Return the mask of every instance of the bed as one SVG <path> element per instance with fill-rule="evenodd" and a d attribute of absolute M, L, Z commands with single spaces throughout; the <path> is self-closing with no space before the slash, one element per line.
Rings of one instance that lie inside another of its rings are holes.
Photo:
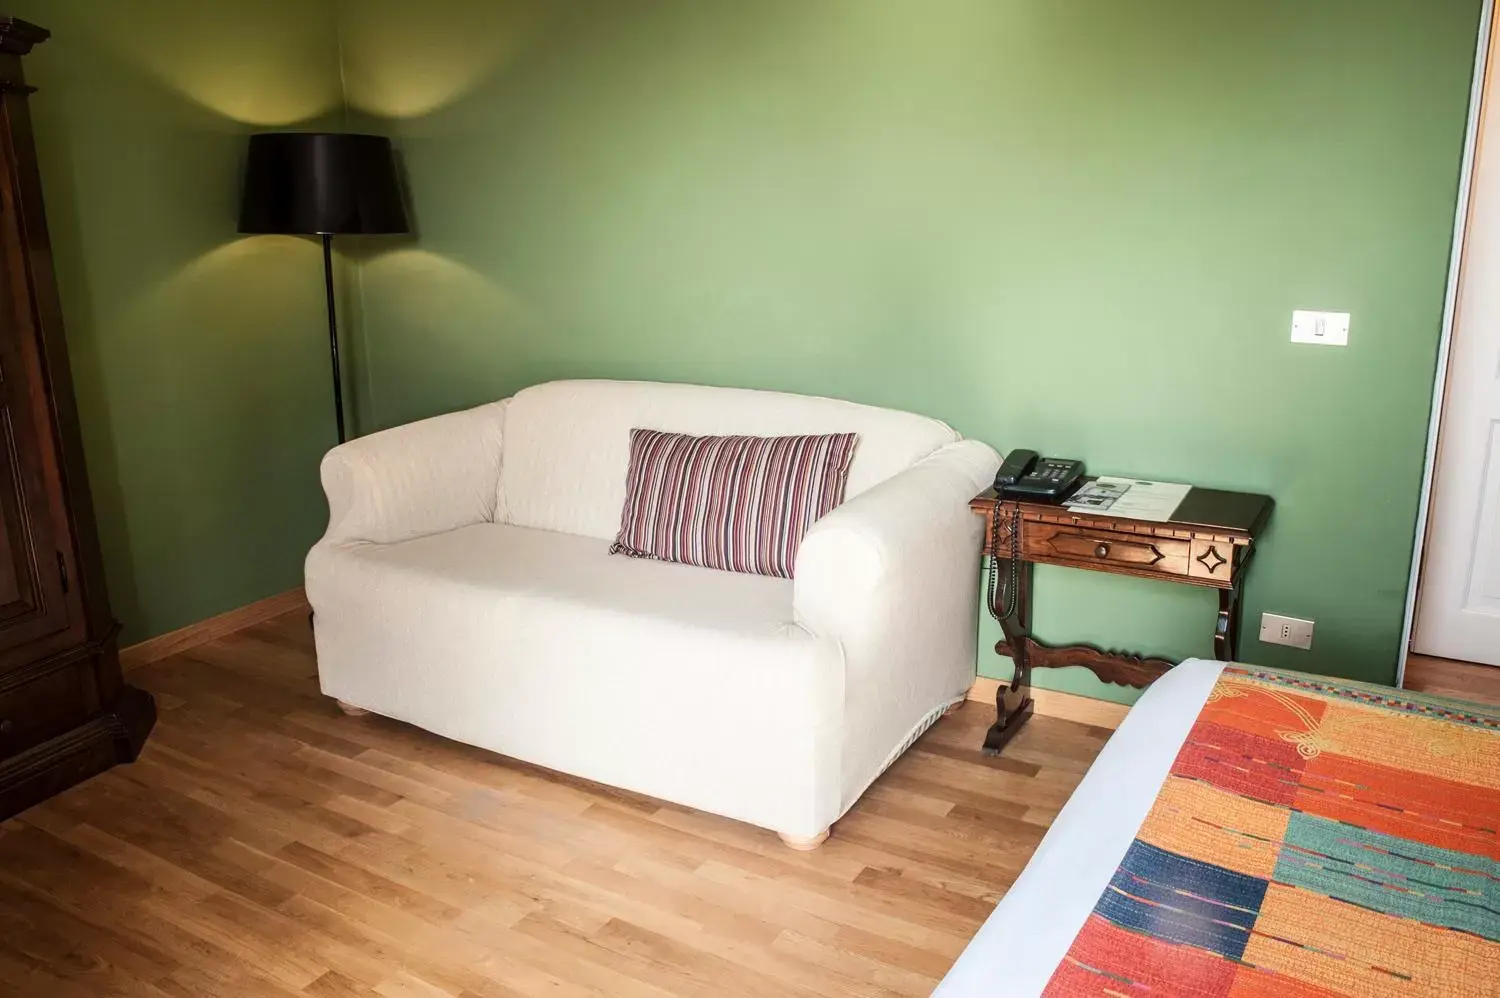
<path fill-rule="evenodd" d="M 1500 710 L 1333 679 L 1190 659 L 1156 682 L 1132 709 L 1054 823 L 1029 864 L 934 993 L 939 998 L 1058 996 L 1212 996 L 1220 998 L 1330 998 L 1334 996 L 1500 996 Z"/>

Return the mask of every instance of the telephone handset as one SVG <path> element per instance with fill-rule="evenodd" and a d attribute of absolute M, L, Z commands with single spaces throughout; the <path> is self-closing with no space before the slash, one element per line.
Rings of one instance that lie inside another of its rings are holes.
<path fill-rule="evenodd" d="M 994 488 L 999 499 L 1047 503 L 1059 503 L 1072 493 L 1084 471 L 1083 463 L 1077 460 L 1042 458 L 1034 450 L 1018 449 L 1010 452 L 995 477 Z M 1002 541 L 1002 518 L 998 506 L 992 514 L 987 603 L 991 613 L 998 621 L 1014 617 L 1018 607 L 1020 563 L 1023 518 L 1019 502 L 1012 502 L 1008 526 L 1009 539 L 1009 568 L 1003 612 L 996 609 L 996 592 L 999 581 L 999 555 Z"/>
<path fill-rule="evenodd" d="M 1036 502 L 1058 502 L 1070 494 L 1083 473 L 1084 467 L 1081 461 L 1064 459 L 1040 458 L 1036 451 L 1018 448 L 1010 453 L 995 477 L 994 488 L 1001 498 L 1013 498 Z"/>

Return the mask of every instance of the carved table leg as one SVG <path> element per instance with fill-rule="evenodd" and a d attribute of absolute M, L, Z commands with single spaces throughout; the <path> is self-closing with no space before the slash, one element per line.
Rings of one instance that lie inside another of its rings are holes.
<path fill-rule="evenodd" d="M 1237 580 L 1230 588 L 1219 590 L 1219 610 L 1216 622 L 1214 640 L 1216 658 L 1221 661 L 1236 661 L 1238 653 L 1241 613 L 1240 585 Z"/>
<path fill-rule="evenodd" d="M 1031 716 L 1034 705 L 1030 695 L 1031 599 L 1033 563 L 1021 562 L 1017 578 L 1016 610 L 1012 617 L 1001 617 L 1000 622 L 1006 641 L 997 646 L 997 652 L 1010 655 L 1014 664 L 1014 674 L 1011 682 L 997 691 L 997 720 L 987 733 L 983 748 L 986 754 L 997 755 Z M 1002 578 L 1009 570 L 1008 560 L 1002 559 L 1001 572 Z M 997 605 L 996 612 L 1005 608 Z"/>

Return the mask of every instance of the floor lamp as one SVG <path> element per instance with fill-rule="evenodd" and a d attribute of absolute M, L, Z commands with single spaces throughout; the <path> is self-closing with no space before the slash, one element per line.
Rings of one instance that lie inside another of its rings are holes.
<path fill-rule="evenodd" d="M 318 235 L 322 240 L 333 387 L 339 444 L 346 440 L 332 261 L 332 240 L 335 235 L 407 234 L 409 227 L 390 141 L 384 137 L 358 134 L 281 132 L 251 135 L 238 232 L 245 234 Z"/>

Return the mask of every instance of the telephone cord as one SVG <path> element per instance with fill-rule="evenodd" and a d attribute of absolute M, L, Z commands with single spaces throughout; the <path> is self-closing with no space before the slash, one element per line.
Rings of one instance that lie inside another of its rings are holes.
<path fill-rule="evenodd" d="M 1013 617 L 1018 609 L 1021 542 L 1022 513 L 1018 502 L 1011 505 L 1009 575 L 1005 589 L 1005 612 L 1000 614 L 995 607 L 997 586 L 999 582 L 999 554 L 1001 538 L 1001 524 L 1000 507 L 996 508 L 991 517 L 990 560 L 988 573 L 987 606 L 991 615 L 998 621 Z"/>

